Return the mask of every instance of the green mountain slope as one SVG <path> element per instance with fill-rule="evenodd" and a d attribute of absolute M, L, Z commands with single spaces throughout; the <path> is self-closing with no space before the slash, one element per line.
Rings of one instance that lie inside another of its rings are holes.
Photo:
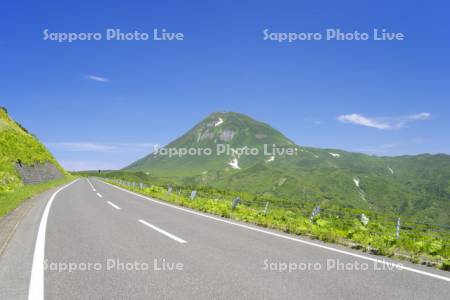
<path fill-rule="evenodd" d="M 0 192 L 11 191 L 23 185 L 23 183 L 15 166 L 19 162 L 24 166 L 32 166 L 38 164 L 50 163 L 54 165 L 63 173 L 65 173 L 51 154 L 39 141 L 18 123 L 12 119 L 4 108 L 0 107 Z"/>
<path fill-rule="evenodd" d="M 450 224 L 450 156 L 444 154 L 391 157 L 379 157 L 333 149 L 320 149 L 297 146 L 282 134 L 268 125 L 254 120 L 247 116 L 236 113 L 213 113 L 181 137 L 164 148 L 175 149 L 209 148 L 214 150 L 212 155 L 189 155 L 169 157 L 167 151 L 148 155 L 123 170 L 130 171 L 142 171 L 154 177 L 170 178 L 174 181 L 194 185 L 207 185 L 218 188 L 249 192 L 270 199 L 287 199 L 291 201 L 304 201 L 322 203 L 331 203 L 349 207 L 367 209 L 416 217 L 419 220 Z M 218 144 L 225 144 L 232 148 L 242 148 L 246 147 L 259 150 L 258 155 L 241 155 L 234 153 L 215 154 Z M 264 153 L 264 144 L 270 150 L 274 144 L 279 149 L 295 149 L 295 155 Z"/>
<path fill-rule="evenodd" d="M 184 149 L 192 149 L 196 150 L 194 155 L 172 156 L 161 154 L 151 154 L 125 168 L 130 171 L 146 171 L 150 170 L 158 175 L 173 176 L 189 176 L 215 170 L 219 170 L 230 173 L 237 170 L 252 166 L 255 162 L 269 158 L 264 156 L 263 149 L 263 144 L 273 145 L 274 144 L 281 147 L 295 147 L 294 143 L 268 125 L 264 123 L 256 121 L 247 116 L 236 113 L 214 113 L 209 116 L 182 136 L 166 146 L 167 149 L 177 149 L 179 153 Z M 233 149 L 244 151 L 243 147 L 256 148 L 259 150 L 259 154 L 255 156 L 251 155 L 244 156 L 225 149 L 218 149 L 218 145 L 226 145 Z M 212 150 L 210 155 L 205 154 L 201 149 L 210 149 Z M 234 159 L 237 159 L 237 165 L 230 164 Z"/>

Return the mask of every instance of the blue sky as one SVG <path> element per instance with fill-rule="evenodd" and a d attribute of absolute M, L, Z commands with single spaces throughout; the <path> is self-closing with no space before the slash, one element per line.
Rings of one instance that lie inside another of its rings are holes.
<path fill-rule="evenodd" d="M 119 168 L 150 152 L 153 144 L 164 144 L 179 136 L 210 113 L 217 111 L 237 111 L 269 123 L 300 145 L 335 148 L 381 155 L 428 153 L 450 153 L 449 131 L 450 49 L 450 5 L 443 1 L 436 1 L 431 4 L 424 1 L 292 1 L 162 1 L 130 1 L 119 3 L 92 1 L 4 1 L 0 6 L 2 25 L 0 32 L 0 105 L 7 107 L 12 116 L 44 141 L 67 169 Z M 328 28 L 340 28 L 344 31 L 371 32 L 375 28 L 405 33 L 405 41 L 305 41 L 289 43 L 263 40 L 263 29 L 273 32 L 323 32 Z M 124 32 L 132 31 L 151 32 L 155 28 L 184 33 L 184 41 L 76 41 L 70 44 L 43 40 L 43 31 L 46 27 L 51 32 L 103 32 L 108 28 L 118 28 Z"/>

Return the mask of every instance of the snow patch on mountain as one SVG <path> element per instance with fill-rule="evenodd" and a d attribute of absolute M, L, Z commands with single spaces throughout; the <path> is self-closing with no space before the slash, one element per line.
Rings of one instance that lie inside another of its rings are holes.
<path fill-rule="evenodd" d="M 394 170 L 390 167 L 388 167 L 388 169 L 391 173 L 393 175 L 394 174 Z"/>
<path fill-rule="evenodd" d="M 229 165 L 234 169 L 240 169 L 238 160 L 237 158 L 233 158 L 228 164 Z"/>
<path fill-rule="evenodd" d="M 219 117 L 218 120 L 214 125 L 216 127 L 220 125 L 224 122 L 222 118 Z"/>
<path fill-rule="evenodd" d="M 367 201 L 367 200 L 363 191 L 358 191 L 360 192 L 360 196 L 362 200 Z"/>
<path fill-rule="evenodd" d="M 276 156 L 272 156 L 266 160 L 266 162 L 270 162 L 274 161 L 275 157 Z"/>
<path fill-rule="evenodd" d="M 353 181 L 357 189 L 362 200 L 367 201 L 365 192 L 360 188 L 360 179 L 359 179 L 355 177 L 354 176 Z"/>
<path fill-rule="evenodd" d="M 341 155 L 337 153 L 329 152 L 330 155 L 334 157 L 339 158 Z"/>

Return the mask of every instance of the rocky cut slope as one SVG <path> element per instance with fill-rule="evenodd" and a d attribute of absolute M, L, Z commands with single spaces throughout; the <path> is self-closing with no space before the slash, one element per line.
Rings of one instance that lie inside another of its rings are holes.
<path fill-rule="evenodd" d="M 52 155 L 46 148 L 36 137 L 31 134 L 17 122 L 12 119 L 5 108 L 0 107 L 0 192 L 11 191 L 25 184 L 45 182 L 54 179 L 60 178 L 64 176 L 64 171 Z"/>

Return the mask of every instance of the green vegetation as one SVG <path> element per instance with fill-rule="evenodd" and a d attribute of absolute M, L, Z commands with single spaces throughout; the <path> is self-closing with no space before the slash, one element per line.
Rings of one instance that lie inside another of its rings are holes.
<path fill-rule="evenodd" d="M 59 165 L 48 150 L 34 136 L 30 134 L 18 123 L 11 119 L 7 113 L 6 109 L 0 107 L 0 192 L 12 191 L 23 186 L 23 184 L 15 167 L 16 163 L 19 162 L 24 165 L 32 165 L 39 163 L 51 162 L 64 173 L 64 171 Z"/>
<path fill-rule="evenodd" d="M 19 188 L 13 191 L 0 192 L 0 217 L 4 216 L 13 210 L 20 205 L 23 201 L 32 197 L 44 191 L 58 186 L 68 182 L 74 178 L 72 176 L 68 176 L 63 178 L 46 182 L 40 184 L 26 185 Z"/>
<path fill-rule="evenodd" d="M 186 186 L 204 186 L 250 193 L 275 202 L 283 201 L 328 205 L 379 212 L 385 214 L 401 215 L 417 222 L 440 223 L 450 225 L 450 156 L 445 154 L 390 157 L 379 157 L 333 149 L 319 149 L 298 146 L 279 132 L 268 125 L 254 120 L 247 116 L 236 113 L 213 113 L 181 137 L 169 144 L 165 148 L 213 148 L 213 155 L 173 157 L 159 154 L 151 154 L 135 162 L 123 170 L 132 173 L 139 172 L 141 177 L 154 178 L 156 182 L 170 182 Z M 259 155 L 247 156 L 239 156 L 226 154 L 214 155 L 217 144 L 226 144 L 233 148 L 241 148 L 246 147 L 259 149 Z M 272 161 L 268 161 L 270 156 L 264 155 L 263 145 L 275 145 L 280 148 L 293 147 L 297 149 L 297 156 L 276 155 Z M 238 159 L 240 169 L 234 169 L 228 163 L 234 158 Z M 221 118 L 222 124 L 215 126 Z"/>
<path fill-rule="evenodd" d="M 402 220 L 402 224 L 399 238 L 396 237 L 396 216 L 392 216 L 376 214 L 372 211 L 344 208 L 334 205 L 323 206 L 320 213 L 311 220 L 311 213 L 315 206 L 310 203 L 280 202 L 269 201 L 268 209 L 265 214 L 266 201 L 248 193 L 234 192 L 205 187 L 196 187 L 197 197 L 193 200 L 188 199 L 193 187 L 172 186 L 172 192 L 168 193 L 168 188 L 147 183 L 141 188 L 140 184 L 132 185 L 127 185 L 124 180 L 127 174 L 123 171 L 118 178 L 114 178 L 113 173 L 100 174 L 109 182 L 142 194 L 182 206 L 232 219 L 248 222 L 261 226 L 281 230 L 290 234 L 304 235 L 327 242 L 342 244 L 367 251 L 374 254 L 405 259 L 413 262 L 431 265 L 446 270 L 450 270 L 450 230 L 426 224 L 420 224 Z M 231 208 L 231 202 L 238 195 L 242 200 L 235 210 Z M 365 226 L 361 219 L 361 214 L 365 214 L 369 218 L 369 222 Z M 143 179 L 139 175 L 133 174 L 126 179 Z"/>
<path fill-rule="evenodd" d="M 394 256 L 417 262 L 426 263 L 445 269 L 450 269 L 450 228 L 431 224 L 436 223 L 450 225 L 450 155 L 426 155 L 391 157 L 378 157 L 332 149 L 318 149 L 298 146 L 268 125 L 236 113 L 216 113 L 211 115 L 181 137 L 167 145 L 165 149 L 213 149 L 213 155 L 190 155 L 169 157 L 160 153 L 151 154 L 122 170 L 97 173 L 81 173 L 86 176 L 100 176 L 122 186 L 153 197 L 202 211 L 296 234 L 305 235 L 328 242 L 339 243 L 387 256 Z M 215 154 L 216 144 L 224 144 L 234 149 L 246 147 L 259 149 L 258 155 Z M 263 152 L 264 145 L 297 149 L 297 156 L 277 155 L 272 159 Z M 143 189 L 126 185 L 122 182 L 141 182 L 148 186 Z M 231 200 L 238 196 L 243 200 L 235 210 L 231 209 Z M 322 211 L 310 221 L 311 212 L 319 205 Z M 401 220 L 400 237 L 396 237 L 396 223 L 399 216 Z M 194 201 L 188 200 L 191 190 L 198 191 L 198 197 Z M 239 169 L 229 163 L 235 158 L 239 161 Z M 370 219 L 365 226 L 361 214 Z M 168 193 L 167 186 L 173 187 L 173 193 Z M 264 213 L 266 203 L 270 209 Z"/>
<path fill-rule="evenodd" d="M 22 201 L 39 193 L 45 190 L 62 184 L 70 180 L 73 176 L 67 175 L 44 145 L 40 143 L 36 137 L 32 135 L 21 125 L 9 117 L 6 109 L 0 106 L 0 217 L 8 213 L 17 207 Z M 60 179 L 46 182 L 40 184 L 24 185 L 16 169 L 16 164 L 19 163 L 26 166 L 31 166 L 37 164 L 48 162 L 54 164 L 67 177 Z"/>

